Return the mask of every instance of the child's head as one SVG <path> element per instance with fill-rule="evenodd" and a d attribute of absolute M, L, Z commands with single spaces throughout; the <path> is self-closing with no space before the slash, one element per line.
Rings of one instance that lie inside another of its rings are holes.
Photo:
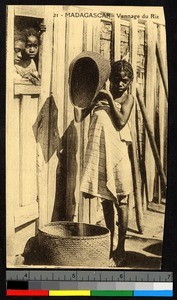
<path fill-rule="evenodd" d="M 114 62 L 111 68 L 110 81 L 110 90 L 113 95 L 113 97 L 118 97 L 120 96 L 125 92 L 132 81 L 134 76 L 133 74 L 133 70 L 131 64 L 124 60 L 121 60 Z"/>
<path fill-rule="evenodd" d="M 33 28 L 28 28 L 30 29 L 26 29 L 23 31 L 26 39 L 25 54 L 26 58 L 33 58 L 37 55 L 39 48 L 39 38 L 40 36 L 38 32 Z"/>
<path fill-rule="evenodd" d="M 22 32 L 15 30 L 14 35 L 14 63 L 18 64 L 21 61 L 23 52 L 25 48 L 25 37 Z"/>

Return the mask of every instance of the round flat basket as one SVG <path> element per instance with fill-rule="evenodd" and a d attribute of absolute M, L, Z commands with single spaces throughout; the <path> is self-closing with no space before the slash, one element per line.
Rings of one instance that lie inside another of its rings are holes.
<path fill-rule="evenodd" d="M 45 255 L 46 259 L 46 264 L 53 265 L 63 266 L 88 267 L 108 267 L 109 262 L 110 242 L 110 234 L 109 230 L 105 227 L 82 223 L 76 223 L 64 221 L 60 221 L 58 222 L 52 222 L 46 225 L 38 230 L 38 240 L 40 248 Z"/>
<path fill-rule="evenodd" d="M 71 63 L 69 69 L 69 85 L 70 97 L 71 103 L 75 106 L 83 109 L 89 106 L 100 90 L 102 89 L 110 74 L 110 69 L 111 69 L 109 61 L 104 58 L 101 54 L 94 52 L 86 51 L 79 54 Z"/>

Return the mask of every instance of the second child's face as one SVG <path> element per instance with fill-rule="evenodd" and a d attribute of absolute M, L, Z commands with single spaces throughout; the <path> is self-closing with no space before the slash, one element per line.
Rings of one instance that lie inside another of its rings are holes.
<path fill-rule="evenodd" d="M 115 76 L 115 77 L 111 79 L 110 84 L 110 90 L 113 95 L 114 97 L 115 95 L 115 97 L 120 95 L 124 93 L 127 89 L 130 83 L 131 83 L 131 79 L 128 77 L 124 71 L 121 71 L 121 72 L 116 75 L 118 76 Z"/>
<path fill-rule="evenodd" d="M 19 64 L 22 59 L 22 54 L 25 48 L 25 43 L 23 41 L 17 40 L 19 41 L 15 41 L 14 48 L 14 63 Z"/>
<path fill-rule="evenodd" d="M 25 51 L 25 52 L 30 58 L 34 58 L 37 55 L 39 47 L 38 42 L 38 41 L 37 37 L 36 37 L 32 35 L 33 36 L 29 36 L 27 40 Z"/>

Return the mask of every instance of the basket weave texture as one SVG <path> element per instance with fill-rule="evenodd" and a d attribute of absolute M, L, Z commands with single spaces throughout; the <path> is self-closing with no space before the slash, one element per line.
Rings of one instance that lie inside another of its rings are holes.
<path fill-rule="evenodd" d="M 84 51 L 74 58 L 70 64 L 69 71 L 69 84 L 70 98 L 71 102 L 75 107 L 84 108 L 88 107 L 101 89 L 102 89 L 105 83 L 109 77 L 111 68 L 109 61 L 104 58 L 101 54 L 95 52 L 89 51 Z"/>
<path fill-rule="evenodd" d="M 81 223 L 76 223 L 64 221 L 58 222 L 52 222 L 39 229 L 38 235 L 38 239 L 40 248 L 45 255 L 46 259 L 46 264 L 53 265 L 63 266 L 86 267 L 108 267 L 109 262 L 110 242 L 110 233 L 108 229 L 104 227 L 89 224 Z"/>

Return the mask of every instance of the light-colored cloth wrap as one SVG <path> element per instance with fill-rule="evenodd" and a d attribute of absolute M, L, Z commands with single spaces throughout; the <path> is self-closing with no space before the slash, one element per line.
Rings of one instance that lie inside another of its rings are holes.
<path fill-rule="evenodd" d="M 86 150 L 84 170 L 81 185 L 81 191 L 92 195 L 93 196 L 117 202 L 117 195 L 129 195 L 132 191 L 132 177 L 131 166 L 128 151 L 128 143 L 132 141 L 128 122 L 122 130 L 117 130 L 113 124 L 109 105 L 99 105 L 99 102 L 94 109 L 91 118 L 89 130 L 88 142 Z M 116 104 L 120 110 L 121 104 Z"/>

